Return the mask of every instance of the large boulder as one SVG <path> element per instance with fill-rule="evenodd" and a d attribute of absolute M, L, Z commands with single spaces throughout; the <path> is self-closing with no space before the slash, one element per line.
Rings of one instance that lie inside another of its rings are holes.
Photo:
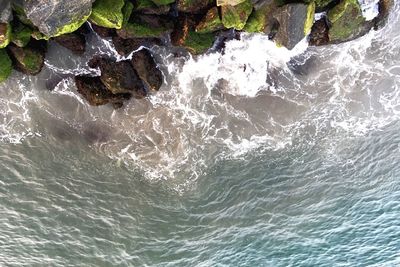
<path fill-rule="evenodd" d="M 25 74 L 31 75 L 35 75 L 39 73 L 44 66 L 45 50 L 45 43 L 38 41 L 32 41 L 25 47 L 19 47 L 13 44 L 11 44 L 7 47 L 15 69 Z"/>
<path fill-rule="evenodd" d="M 279 27 L 274 38 L 275 41 L 278 45 L 283 46 L 289 49 L 293 48 L 310 33 L 311 29 L 314 19 L 315 8 L 315 4 L 313 3 L 307 5 L 305 4 L 295 3 L 297 4 L 288 4 L 278 8 L 276 12 L 274 12 L 274 17 L 278 23 Z"/>
<path fill-rule="evenodd" d="M 8 55 L 5 49 L 0 49 L 0 82 L 2 82 L 6 80 L 10 75 L 12 71 L 12 64 L 11 60 Z"/>
<path fill-rule="evenodd" d="M 152 56 L 149 50 L 145 49 L 141 49 L 133 54 L 131 61 L 134 68 L 141 79 L 147 87 L 149 89 L 154 91 L 158 91 L 161 86 L 163 81 L 163 77 L 161 71 L 157 67 L 157 65 Z"/>
<path fill-rule="evenodd" d="M 113 59 L 96 57 L 89 62 L 89 67 L 94 68 L 99 68 L 101 72 L 100 80 L 112 94 L 122 94 L 126 93 L 130 94 L 136 98 L 144 98 L 147 94 L 143 83 L 129 60 L 127 60 L 116 62 Z"/>
<path fill-rule="evenodd" d="M 12 15 L 11 2 L 10 0 L 0 0 L 0 23 L 8 23 L 12 19 Z"/>
<path fill-rule="evenodd" d="M 43 34 L 48 37 L 52 37 L 75 31 L 85 22 L 91 13 L 92 4 L 95 0 L 44 0 L 17 0 L 17 2 L 23 2 L 23 10 L 28 18 L 39 30 Z"/>
<path fill-rule="evenodd" d="M 247 22 L 248 18 L 252 12 L 253 8 L 252 4 L 250 0 L 247 0 L 235 6 L 229 5 L 227 5 L 221 6 L 221 13 L 222 21 L 223 25 L 227 28 L 233 28 L 237 30 L 242 30 Z"/>
<path fill-rule="evenodd" d="M 11 32 L 12 32 L 10 23 L 0 23 L 0 49 L 3 48 L 5 48 L 11 41 Z"/>
<path fill-rule="evenodd" d="M 77 89 L 78 93 L 82 95 L 84 99 L 86 99 L 90 105 L 96 106 L 103 105 L 110 103 L 114 105 L 117 108 L 122 106 L 123 101 L 130 99 L 131 95 L 129 94 L 112 94 L 105 86 L 101 81 L 99 77 L 79 76 L 75 76 L 75 82 Z"/>
<path fill-rule="evenodd" d="M 355 38 L 359 36 L 361 28 L 365 21 L 359 4 L 357 0 L 342 0 L 340 3 L 330 10 L 327 14 L 328 19 L 330 23 L 329 33 L 329 37 L 330 41 L 334 43 L 347 41 Z"/>
<path fill-rule="evenodd" d="M 119 29 L 122 27 L 123 19 L 124 19 L 122 10 L 125 4 L 124 0 L 96 0 L 92 8 L 92 12 L 89 19 L 93 23 L 99 26 L 110 28 L 114 28 Z"/>

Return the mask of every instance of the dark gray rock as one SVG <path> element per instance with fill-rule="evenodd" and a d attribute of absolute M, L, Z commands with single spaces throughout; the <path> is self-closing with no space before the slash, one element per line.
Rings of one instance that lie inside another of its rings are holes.
<path fill-rule="evenodd" d="M 0 0 L 0 23 L 5 23 L 9 22 L 12 18 L 11 1 L 9 0 Z"/>
<path fill-rule="evenodd" d="M 69 1 L 61 0 L 23 0 L 23 7 L 28 18 L 41 32 L 47 36 L 56 36 L 64 33 L 68 33 L 73 31 L 80 27 L 85 20 L 90 15 L 92 4 L 95 0 L 67 0 Z"/>

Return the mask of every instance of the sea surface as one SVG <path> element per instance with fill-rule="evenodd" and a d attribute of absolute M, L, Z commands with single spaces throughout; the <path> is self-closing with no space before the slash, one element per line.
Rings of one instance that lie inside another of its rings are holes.
<path fill-rule="evenodd" d="M 165 78 L 164 85 L 159 92 L 144 100 L 131 100 L 123 109 L 115 110 L 108 106 L 91 107 L 77 94 L 71 74 L 98 73 L 85 64 L 95 53 L 119 58 L 110 43 L 92 33 L 88 37 L 88 51 L 81 59 L 54 43 L 50 44 L 45 70 L 34 78 L 16 72 L 0 88 L 0 266 L 302 266 L 400 266 L 400 4 L 397 0 L 386 26 L 352 42 L 324 47 L 308 47 L 304 41 L 292 51 L 277 47 L 264 36 L 243 34 L 241 39 L 227 42 L 225 53 L 214 52 L 195 58 L 169 47 L 151 47 Z"/>

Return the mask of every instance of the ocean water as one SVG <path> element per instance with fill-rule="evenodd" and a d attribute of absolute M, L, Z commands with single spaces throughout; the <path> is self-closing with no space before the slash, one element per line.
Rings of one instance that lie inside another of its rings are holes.
<path fill-rule="evenodd" d="M 84 65 L 93 54 L 116 55 L 111 45 L 94 34 L 89 35 L 88 50 L 82 59 L 74 57 L 63 48 L 51 43 L 44 71 L 38 77 L 28 77 L 15 72 L 5 84 L 0 85 L 0 229 L 0 266 L 380 266 L 400 266 L 400 63 L 400 8 L 397 2 L 386 26 L 352 42 L 324 47 L 307 47 L 304 42 L 292 51 L 277 47 L 261 35 L 243 35 L 241 39 L 229 42 L 224 53 L 211 53 L 194 59 L 171 48 L 151 47 L 165 77 L 164 85 L 158 93 L 144 100 L 132 100 L 123 109 L 115 110 L 107 106 L 90 108 L 77 93 L 70 75 L 81 73 L 97 73 Z M 45 88 L 51 85 L 57 85 L 52 92 Z"/>

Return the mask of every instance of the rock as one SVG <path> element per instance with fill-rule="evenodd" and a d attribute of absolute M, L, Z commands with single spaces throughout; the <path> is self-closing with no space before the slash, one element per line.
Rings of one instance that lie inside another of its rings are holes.
<path fill-rule="evenodd" d="M 205 34 L 195 32 L 194 29 L 195 21 L 187 16 L 184 16 L 177 25 L 171 35 L 172 45 L 184 47 L 193 54 L 200 54 L 208 50 L 213 44 L 215 40 L 215 33 L 203 33 Z"/>
<path fill-rule="evenodd" d="M 275 34 L 279 26 L 277 20 L 273 16 L 273 14 L 278 8 L 276 1 L 272 0 L 265 0 L 262 5 L 254 9 L 249 17 L 243 30 L 246 32 L 250 32 L 252 33 L 256 32 L 260 33 L 271 34 L 273 31 Z"/>
<path fill-rule="evenodd" d="M 10 43 L 11 39 L 11 25 L 8 23 L 0 23 L 0 49 L 3 48 L 4 48 Z"/>
<path fill-rule="evenodd" d="M 357 0 L 342 0 L 340 4 L 336 5 L 335 7 L 328 11 L 327 16 L 330 23 L 329 34 L 329 38 L 331 42 L 336 43 L 347 41 L 355 38 L 360 36 L 363 26 L 365 22 L 360 6 Z"/>
<path fill-rule="evenodd" d="M 89 19 L 92 23 L 102 27 L 120 29 L 122 25 L 124 17 L 123 16 L 122 10 L 124 6 L 124 0 L 96 0 L 93 5 L 91 14 Z"/>
<path fill-rule="evenodd" d="M 201 33 L 207 33 L 217 31 L 223 29 L 224 27 L 221 20 L 219 16 L 218 8 L 216 7 L 212 7 L 202 19 L 196 28 L 196 32 Z"/>
<path fill-rule="evenodd" d="M 126 39 L 129 38 L 147 38 L 152 37 L 158 38 L 171 32 L 173 28 L 173 24 L 171 18 L 167 17 L 151 15 L 135 15 L 121 30 L 117 30 L 117 34 L 121 37 Z"/>
<path fill-rule="evenodd" d="M 88 65 L 92 68 L 99 68 L 101 72 L 100 79 L 109 91 L 114 94 L 127 93 L 132 94 L 136 98 L 144 98 L 147 94 L 143 83 L 134 69 L 131 64 L 129 60 L 122 61 L 116 62 L 114 60 L 106 58 L 100 58 L 96 57 L 91 60 Z"/>
<path fill-rule="evenodd" d="M 322 18 L 314 23 L 312 27 L 311 32 L 309 38 L 309 44 L 313 46 L 316 46 L 325 45 L 329 43 L 329 30 L 328 25 L 325 18 Z"/>
<path fill-rule="evenodd" d="M 214 4 L 214 0 L 177 0 L 177 9 L 179 12 L 188 13 L 192 13 L 197 14 L 202 13 L 208 9 Z"/>
<path fill-rule="evenodd" d="M 386 24 L 389 13 L 394 4 L 394 1 L 392 0 L 380 0 L 378 6 L 379 10 L 379 14 L 374 20 L 374 24 L 375 22 L 374 28 L 377 29 L 384 26 Z"/>
<path fill-rule="evenodd" d="M 131 16 L 134 9 L 134 5 L 129 1 L 126 1 L 122 9 L 123 19 L 123 21 L 122 26 L 126 25 L 129 21 Z"/>
<path fill-rule="evenodd" d="M 314 21 L 315 5 L 316 4 L 312 3 L 307 5 L 303 4 L 288 4 L 278 8 L 276 12 L 274 12 L 274 17 L 279 24 L 279 28 L 274 38 L 277 44 L 285 47 L 291 49 L 307 35 L 310 33 L 313 21 Z"/>
<path fill-rule="evenodd" d="M 6 80 L 10 75 L 12 71 L 12 64 L 11 60 L 8 55 L 5 49 L 0 49 L 0 83 Z"/>
<path fill-rule="evenodd" d="M 133 54 L 131 61 L 134 68 L 141 79 L 144 83 L 149 89 L 154 91 L 158 91 L 161 86 L 163 81 L 163 77 L 161 71 L 157 67 L 157 65 L 148 49 L 141 49 Z"/>
<path fill-rule="evenodd" d="M 227 5 L 221 7 L 221 13 L 222 21 L 223 25 L 227 28 L 233 28 L 237 30 L 241 30 L 245 27 L 246 22 L 252 11 L 253 7 L 250 0 L 247 0 L 235 6 Z"/>
<path fill-rule="evenodd" d="M 72 32 L 76 30 L 86 21 L 90 14 L 93 0 L 45 0 L 47 1 L 39 0 L 23 0 L 23 10 L 28 18 L 39 30 L 42 33 L 48 37 L 53 37 Z"/>
<path fill-rule="evenodd" d="M 154 4 L 158 5 L 156 6 L 161 6 L 171 4 L 175 2 L 175 0 L 152 0 Z"/>
<path fill-rule="evenodd" d="M 86 43 L 85 36 L 75 32 L 73 33 L 65 34 L 54 38 L 54 42 L 55 41 L 62 46 L 72 51 L 74 54 L 79 55 L 84 55 Z"/>
<path fill-rule="evenodd" d="M 105 86 L 101 81 L 99 77 L 79 76 L 75 76 L 75 82 L 77 89 L 78 93 L 82 95 L 84 99 L 86 99 L 90 105 L 96 106 L 103 105 L 110 103 L 114 104 L 118 107 L 122 106 L 123 101 L 130 99 L 131 95 L 129 94 L 112 94 Z"/>
<path fill-rule="evenodd" d="M 24 47 L 29 43 L 31 39 L 31 35 L 33 31 L 31 28 L 23 24 L 17 20 L 14 20 L 12 26 L 12 42 L 16 45 L 20 47 Z"/>
<path fill-rule="evenodd" d="M 133 51 L 139 49 L 141 46 L 150 47 L 154 45 L 161 45 L 162 43 L 160 39 L 154 38 L 140 38 L 124 39 L 118 36 L 114 36 L 112 40 L 115 48 L 118 53 L 123 56 L 127 56 L 128 55 Z"/>
<path fill-rule="evenodd" d="M 45 51 L 43 42 L 37 41 L 31 41 L 27 46 L 22 48 L 12 44 L 7 47 L 15 69 L 23 73 L 31 75 L 35 75 L 39 73 L 44 65 Z"/>
<path fill-rule="evenodd" d="M 114 36 L 116 36 L 116 31 L 115 29 L 102 27 L 94 24 L 90 25 L 92 26 L 93 31 L 97 33 L 100 37 L 105 38 L 110 38 Z"/>
<path fill-rule="evenodd" d="M 7 23 L 11 21 L 12 17 L 11 1 L 9 0 L 0 0 L 0 23 Z"/>
<path fill-rule="evenodd" d="M 156 5 L 154 1 L 146 0 L 137 0 L 136 3 L 135 12 L 138 12 L 143 14 L 158 15 L 164 15 L 168 13 L 170 9 L 170 6 L 166 4 L 167 5 Z"/>

